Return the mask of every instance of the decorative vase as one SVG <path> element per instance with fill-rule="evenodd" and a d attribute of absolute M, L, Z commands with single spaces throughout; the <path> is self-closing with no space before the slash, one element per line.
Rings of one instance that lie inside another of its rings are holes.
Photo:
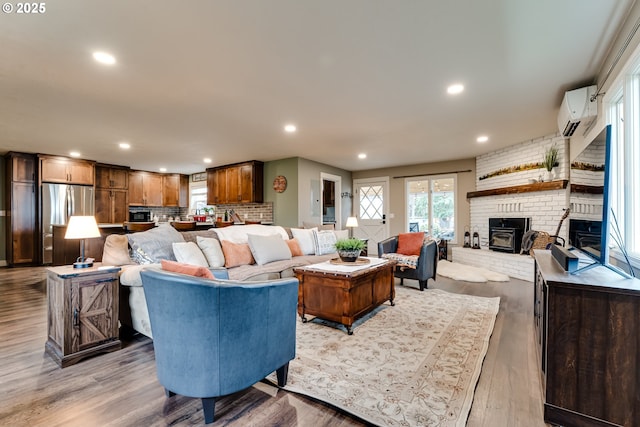
<path fill-rule="evenodd" d="M 361 252 L 361 250 L 357 249 L 359 250 L 340 250 L 339 249 L 338 254 L 340 258 L 343 262 L 355 262 L 358 258 Z"/>
<path fill-rule="evenodd" d="M 549 171 L 547 171 L 547 174 L 546 181 L 549 182 L 553 181 L 555 176 L 554 170 L 553 169 Z"/>

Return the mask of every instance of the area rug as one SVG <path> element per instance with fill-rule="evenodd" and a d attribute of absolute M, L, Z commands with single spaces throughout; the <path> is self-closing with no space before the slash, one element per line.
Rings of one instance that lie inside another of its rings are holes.
<path fill-rule="evenodd" d="M 472 266 L 448 261 L 446 260 L 439 260 L 436 274 L 456 280 L 481 283 L 489 281 L 500 281 L 505 282 L 510 280 L 509 276 L 505 274 L 489 270 L 485 268 Z"/>
<path fill-rule="evenodd" d="M 486 298 L 450 293 L 430 288 L 422 292 L 397 286 L 395 307 L 386 303 L 356 323 L 353 335 L 349 336 L 343 326 L 317 319 L 304 324 L 297 320 L 297 356 L 290 363 L 286 390 L 306 395 L 338 407 L 370 423 L 381 426 L 464 426 L 470 410 L 476 385 L 499 307 L 500 298 Z M 275 384 L 275 374 L 268 379 Z"/>

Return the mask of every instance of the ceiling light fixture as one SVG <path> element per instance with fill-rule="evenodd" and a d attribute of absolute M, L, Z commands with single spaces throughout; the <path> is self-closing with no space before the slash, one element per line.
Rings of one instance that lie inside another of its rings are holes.
<path fill-rule="evenodd" d="M 130 144 L 126 142 L 120 142 L 119 145 L 120 148 L 123 149 L 130 149 Z"/>
<path fill-rule="evenodd" d="M 454 84 L 450 85 L 447 89 L 447 92 L 452 95 L 460 94 L 460 93 L 464 91 L 464 87 L 462 84 L 456 83 L 458 84 Z"/>
<path fill-rule="evenodd" d="M 167 172 L 167 169 L 164 167 L 162 167 L 158 169 L 160 170 L 158 171 L 163 172 Z"/>
<path fill-rule="evenodd" d="M 82 155 L 78 152 L 76 151 L 72 151 L 68 154 L 72 157 L 77 158 L 81 156 Z"/>
<path fill-rule="evenodd" d="M 478 137 L 477 140 L 478 143 L 484 143 L 488 141 L 489 139 L 489 137 L 484 135 Z"/>
<path fill-rule="evenodd" d="M 208 164 L 212 162 L 212 159 L 210 158 L 204 158 L 203 161 Z"/>
<path fill-rule="evenodd" d="M 284 126 L 284 131 L 288 133 L 294 133 L 297 131 L 297 127 L 293 124 L 288 124 Z"/>
<path fill-rule="evenodd" d="M 359 155 L 358 153 L 358 158 L 360 159 L 364 159 L 368 156 L 364 153 L 360 153 Z"/>
<path fill-rule="evenodd" d="M 113 65 L 117 62 L 114 56 L 108 53 L 99 51 L 97 51 L 93 53 L 93 58 L 98 62 L 105 65 Z"/>

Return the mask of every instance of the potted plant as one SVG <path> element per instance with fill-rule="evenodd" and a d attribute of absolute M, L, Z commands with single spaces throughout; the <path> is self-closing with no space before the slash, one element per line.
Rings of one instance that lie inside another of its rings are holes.
<path fill-rule="evenodd" d="M 359 239 L 355 238 L 347 238 L 345 239 L 340 239 L 336 241 L 335 246 L 336 249 L 340 258 L 344 262 L 355 262 L 364 248 L 365 246 L 365 242 Z"/>
<path fill-rule="evenodd" d="M 552 172 L 554 167 L 558 165 L 558 149 L 555 144 L 550 147 L 546 151 L 544 156 L 543 165 L 547 171 L 548 181 L 551 181 L 553 178 L 553 174 Z"/>

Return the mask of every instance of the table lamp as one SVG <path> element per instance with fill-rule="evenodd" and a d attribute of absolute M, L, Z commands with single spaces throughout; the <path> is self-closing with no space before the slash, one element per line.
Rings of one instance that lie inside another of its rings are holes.
<path fill-rule="evenodd" d="M 93 266 L 93 258 L 89 262 L 85 258 L 85 251 L 84 247 L 85 239 L 100 237 L 100 233 L 94 216 L 71 216 L 68 223 L 65 236 L 65 239 L 80 239 L 80 245 L 81 255 L 73 265 L 74 268 L 85 268 Z"/>
<path fill-rule="evenodd" d="M 352 216 L 353 217 L 348 217 L 345 225 L 348 229 L 349 228 L 350 233 L 350 237 L 353 237 L 353 228 L 358 226 L 357 218 Z"/>

